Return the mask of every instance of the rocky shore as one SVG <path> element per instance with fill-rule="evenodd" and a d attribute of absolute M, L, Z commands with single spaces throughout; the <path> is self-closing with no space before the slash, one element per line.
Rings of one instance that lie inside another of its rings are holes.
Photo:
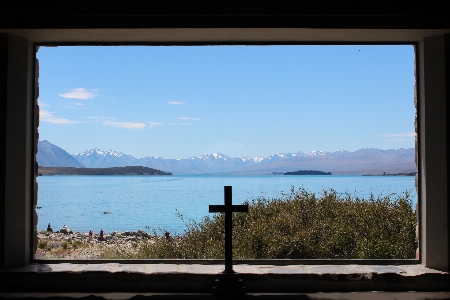
<path fill-rule="evenodd" d="M 122 232 L 115 231 L 104 235 L 102 240 L 98 234 L 93 235 L 92 239 L 89 239 L 88 233 L 74 233 L 48 232 L 42 231 L 38 233 L 37 250 L 35 254 L 35 259 L 41 259 L 45 260 L 52 259 L 74 260 L 81 259 L 92 260 L 105 258 L 101 254 L 110 251 L 118 251 L 132 254 L 137 252 L 141 243 L 154 243 L 155 239 L 165 237 L 153 236 L 142 230 L 135 232 L 130 231 Z"/>

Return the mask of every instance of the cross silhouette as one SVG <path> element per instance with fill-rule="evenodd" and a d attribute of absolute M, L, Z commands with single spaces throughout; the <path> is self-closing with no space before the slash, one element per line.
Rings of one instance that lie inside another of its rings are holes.
<path fill-rule="evenodd" d="M 225 269 L 222 273 L 234 273 L 232 263 L 232 212 L 248 212 L 248 205 L 232 205 L 232 186 L 224 186 L 224 205 L 209 205 L 209 212 L 212 213 L 217 212 L 221 212 L 225 213 Z"/>

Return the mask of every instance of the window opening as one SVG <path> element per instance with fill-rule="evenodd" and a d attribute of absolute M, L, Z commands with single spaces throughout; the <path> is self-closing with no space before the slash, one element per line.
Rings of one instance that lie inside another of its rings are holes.
<path fill-rule="evenodd" d="M 223 215 L 206 218 L 209 204 L 223 202 L 223 186 L 233 186 L 233 203 L 250 203 L 249 214 L 234 216 L 233 258 L 296 259 L 360 258 L 403 259 L 415 258 L 415 206 L 418 200 L 414 182 L 416 172 L 414 141 L 414 47 L 409 45 L 293 46 L 87 46 L 40 47 L 37 56 L 39 60 L 40 114 L 38 164 L 38 243 L 35 259 L 182 258 L 223 258 Z"/>

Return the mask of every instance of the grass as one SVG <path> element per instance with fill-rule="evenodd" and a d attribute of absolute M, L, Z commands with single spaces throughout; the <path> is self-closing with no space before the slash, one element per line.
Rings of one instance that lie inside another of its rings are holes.
<path fill-rule="evenodd" d="M 62 242 L 60 246 L 61 246 L 62 249 L 67 250 L 68 248 L 68 244 L 69 246 L 68 242 Z"/>
<path fill-rule="evenodd" d="M 47 241 L 39 241 L 37 247 L 40 249 L 47 249 Z"/>
<path fill-rule="evenodd" d="M 57 241 L 42 239 L 44 240 L 38 240 L 36 256 L 38 257 L 43 255 L 58 256 L 64 256 L 72 253 L 76 250 L 88 247 L 88 244 L 80 240 L 62 241 Z"/>
<path fill-rule="evenodd" d="M 249 200 L 249 213 L 233 213 L 233 257 L 237 259 L 391 259 L 407 259 L 414 258 L 417 245 L 415 238 L 416 217 L 408 191 L 401 195 L 373 196 L 365 199 L 347 194 L 339 195 L 333 190 L 326 190 L 319 196 L 302 188 L 296 191 L 292 188 L 290 192 L 277 198 L 267 198 L 261 197 Z M 102 253 L 102 258 L 173 259 L 201 259 L 224 258 L 224 214 L 204 217 L 200 223 L 190 220 L 185 222 L 187 228 L 184 235 L 169 239 L 156 235 L 152 239 L 133 246 L 133 251 L 111 251 Z"/>

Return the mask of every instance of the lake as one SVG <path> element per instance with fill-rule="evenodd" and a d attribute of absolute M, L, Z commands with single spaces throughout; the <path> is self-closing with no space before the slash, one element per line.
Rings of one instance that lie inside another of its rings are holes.
<path fill-rule="evenodd" d="M 184 233 L 186 227 L 177 212 L 183 215 L 185 221 L 192 219 L 198 222 L 208 214 L 209 204 L 223 204 L 223 187 L 230 184 L 233 188 L 233 204 L 240 204 L 246 200 L 261 196 L 268 197 L 276 197 L 282 192 L 290 192 L 291 186 L 296 189 L 303 187 L 311 192 L 320 193 L 325 189 L 332 188 L 339 193 L 347 193 L 367 198 L 372 192 L 374 196 L 393 194 L 401 194 L 406 191 L 410 192 L 413 203 L 417 203 L 417 194 L 415 190 L 414 176 L 347 176 L 341 175 L 281 176 L 219 176 L 194 175 L 190 176 L 38 176 L 37 180 L 39 185 L 38 196 L 38 230 L 45 229 L 50 222 L 54 230 L 59 230 L 64 224 L 76 232 L 87 232 L 91 229 L 97 233 L 102 229 L 107 233 L 117 230 L 118 232 L 143 230 L 151 233 L 151 228 L 171 231 L 172 235 Z"/>

